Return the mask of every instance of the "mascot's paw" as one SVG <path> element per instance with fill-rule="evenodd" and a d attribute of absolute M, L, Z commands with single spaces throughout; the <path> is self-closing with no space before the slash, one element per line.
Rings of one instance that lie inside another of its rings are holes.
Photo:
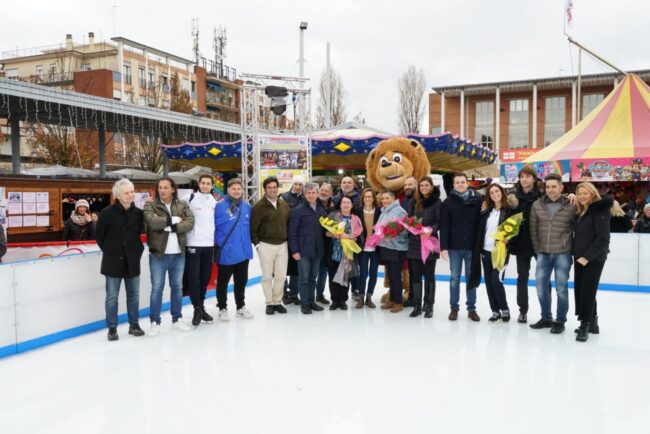
<path fill-rule="evenodd" d="M 382 304 L 388 303 L 388 302 L 390 299 L 390 293 L 388 292 L 382 295 L 380 300 Z"/>
<path fill-rule="evenodd" d="M 409 301 L 410 295 L 410 291 L 408 290 L 404 290 L 403 293 L 402 297 L 403 299 L 403 303 L 405 303 L 408 299 Z"/>
<path fill-rule="evenodd" d="M 399 193 L 403 188 L 405 180 L 412 175 L 417 179 L 429 174 L 431 169 L 429 161 L 423 146 L 415 140 L 405 138 L 395 137 L 381 141 L 369 155 L 366 161 L 367 179 L 373 188 L 378 191 L 385 189 Z"/>

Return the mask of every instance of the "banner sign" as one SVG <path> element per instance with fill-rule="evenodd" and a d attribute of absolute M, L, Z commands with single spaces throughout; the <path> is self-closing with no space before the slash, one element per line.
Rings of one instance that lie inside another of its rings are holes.
<path fill-rule="evenodd" d="M 563 181 L 566 182 L 570 181 L 570 160 L 563 160 L 559 161 L 554 161 L 530 163 L 513 163 L 501 164 L 501 169 L 500 173 L 501 181 L 507 183 L 517 183 L 519 171 L 526 165 L 533 167 L 535 170 L 539 179 L 543 179 L 548 175 L 552 173 L 556 173 L 562 176 Z"/>
<path fill-rule="evenodd" d="M 579 159 L 571 160 L 571 179 L 576 182 L 581 181 L 606 182 L 609 181 L 650 181 L 650 158 L 635 157 L 637 158 L 619 158 L 597 159 Z"/>

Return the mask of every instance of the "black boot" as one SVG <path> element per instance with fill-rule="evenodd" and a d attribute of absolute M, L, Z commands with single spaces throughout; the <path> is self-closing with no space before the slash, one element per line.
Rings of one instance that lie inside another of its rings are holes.
<path fill-rule="evenodd" d="M 119 339 L 119 338 L 116 327 L 109 327 L 109 328 L 107 336 L 108 341 L 115 341 Z"/>
<path fill-rule="evenodd" d="M 435 283 L 431 282 L 426 285 L 424 299 L 424 304 L 425 318 L 432 318 L 433 314 L 433 308 L 435 297 Z"/>
<path fill-rule="evenodd" d="M 592 334 L 599 334 L 599 327 L 598 320 L 598 316 L 594 316 L 592 319 L 591 323 L 589 323 L 589 327 L 588 332 Z"/>
<path fill-rule="evenodd" d="M 191 322 L 194 327 L 198 327 L 200 325 L 203 311 L 203 308 L 200 306 L 194 306 L 194 310 L 193 317 Z"/>
<path fill-rule="evenodd" d="M 589 322 L 581 321 L 580 326 L 577 332 L 576 341 L 581 342 L 586 342 L 588 339 Z"/>
<path fill-rule="evenodd" d="M 412 304 L 414 308 L 409 317 L 415 317 L 419 316 L 422 312 L 422 283 L 414 282 L 412 290 L 410 295 L 411 295 Z"/>

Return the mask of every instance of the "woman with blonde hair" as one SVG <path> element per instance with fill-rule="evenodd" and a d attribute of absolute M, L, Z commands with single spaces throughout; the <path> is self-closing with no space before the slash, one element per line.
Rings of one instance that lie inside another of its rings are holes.
<path fill-rule="evenodd" d="M 574 257 L 574 289 L 576 312 L 580 325 L 576 331 L 577 335 L 576 340 L 580 342 L 587 342 L 589 333 L 599 334 L 596 295 L 602 271 L 609 252 L 610 236 L 610 226 L 612 199 L 608 197 L 602 198 L 593 184 L 589 182 L 584 182 L 578 185 L 576 192 L 577 199 L 576 204 L 578 218 L 575 224 L 573 234 L 572 253 Z"/>
<path fill-rule="evenodd" d="M 618 201 L 614 200 L 611 210 L 611 214 L 610 233 L 629 233 L 633 226 L 632 222 L 630 218 L 625 212 Z"/>

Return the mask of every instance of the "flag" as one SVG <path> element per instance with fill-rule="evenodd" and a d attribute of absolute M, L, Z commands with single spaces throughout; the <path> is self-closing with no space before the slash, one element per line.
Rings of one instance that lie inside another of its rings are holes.
<path fill-rule="evenodd" d="M 567 21 L 570 27 L 572 24 L 573 16 L 572 12 L 573 8 L 573 0 L 566 0 L 565 6 L 565 10 Z"/>

